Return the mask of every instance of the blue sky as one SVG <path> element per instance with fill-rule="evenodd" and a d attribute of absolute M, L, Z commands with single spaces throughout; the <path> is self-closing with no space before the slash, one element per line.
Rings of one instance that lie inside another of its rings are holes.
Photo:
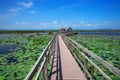
<path fill-rule="evenodd" d="M 59 29 L 62 27 L 68 28 L 70 26 L 74 29 L 120 29 L 120 0 L 0 0 L 0 30 L 23 30 L 27 30 L 52 29 Z"/>

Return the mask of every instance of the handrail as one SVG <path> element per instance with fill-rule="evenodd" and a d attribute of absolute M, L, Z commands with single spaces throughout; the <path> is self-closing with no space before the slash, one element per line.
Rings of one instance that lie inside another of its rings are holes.
<path fill-rule="evenodd" d="M 42 71 L 46 71 L 44 72 L 43 72 L 43 76 L 45 77 L 42 77 L 46 80 L 47 80 L 47 76 L 46 75 L 47 69 L 46 68 L 43 70 L 41 70 L 45 67 L 47 60 L 47 56 L 50 55 L 51 55 L 50 50 L 53 50 L 51 49 L 55 40 L 56 36 L 57 35 L 55 35 L 48 44 L 46 48 L 45 48 L 40 56 L 39 56 L 38 60 L 37 60 L 32 68 L 25 78 L 24 80 L 32 80 L 33 77 L 36 76 L 35 78 L 35 80 L 38 80 L 39 78 L 39 76 Z M 38 75 L 36 75 L 36 74 L 37 74 Z"/>
<path fill-rule="evenodd" d="M 113 74 L 116 75 L 117 77 L 120 78 L 120 70 L 105 61 L 108 62 L 102 59 L 103 59 L 96 55 L 94 53 L 88 50 L 87 48 L 85 48 L 83 46 L 77 43 L 77 42 L 62 34 L 62 37 L 68 47 L 71 48 L 71 46 L 80 51 L 81 54 L 84 57 L 84 59 L 86 59 L 87 61 L 90 62 L 94 67 L 98 69 L 98 70 L 106 79 L 111 80 L 109 77 L 106 73 L 104 74 L 104 72 L 94 63 L 88 58 L 88 55 L 92 57 L 97 61 L 100 62 L 101 64 L 104 65 L 106 68 L 109 69 Z M 71 46 L 68 46 L 68 45 L 71 45 Z M 82 51 L 80 51 L 80 48 Z M 87 55 L 85 55 L 86 53 Z M 83 53 L 83 52 L 85 52 Z M 70 49 L 71 50 L 71 49 Z M 83 52 L 82 52 L 83 51 Z M 75 54 L 74 55 L 75 55 Z"/>

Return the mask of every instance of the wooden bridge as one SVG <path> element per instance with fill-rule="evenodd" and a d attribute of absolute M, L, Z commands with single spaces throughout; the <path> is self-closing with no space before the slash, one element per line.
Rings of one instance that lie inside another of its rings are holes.
<path fill-rule="evenodd" d="M 81 45 L 64 35 L 62 34 L 56 34 L 51 41 L 50 41 L 48 45 L 44 50 L 34 65 L 31 70 L 26 77 L 25 80 L 96 80 L 94 79 L 95 75 L 94 74 L 95 70 L 97 70 L 101 76 L 101 80 L 112 80 L 104 71 L 91 60 L 92 59 L 96 60 L 99 63 L 105 67 L 114 75 L 119 78 L 120 78 L 120 70 L 114 67 L 92 52 L 85 48 Z"/>

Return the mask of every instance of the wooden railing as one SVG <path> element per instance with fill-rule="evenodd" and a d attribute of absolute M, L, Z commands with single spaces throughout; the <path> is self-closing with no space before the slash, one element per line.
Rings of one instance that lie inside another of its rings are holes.
<path fill-rule="evenodd" d="M 63 34 L 61 34 L 62 38 L 69 49 L 76 60 L 85 74 L 86 78 L 92 80 L 96 80 L 93 78 L 95 78 L 95 74 L 94 76 L 95 70 L 96 70 L 101 74 L 102 80 L 112 80 L 98 65 L 92 60 L 94 60 L 101 64 L 102 65 L 106 68 L 118 78 L 120 78 L 120 70 L 110 64 L 104 60 L 100 57 L 96 55 L 92 52 L 90 51 L 86 48 L 79 44 L 75 41 L 71 39 Z"/>
<path fill-rule="evenodd" d="M 50 65 L 51 63 L 51 56 L 54 49 L 54 45 L 55 41 L 57 35 L 55 35 L 48 44 L 47 46 L 39 57 L 38 59 L 30 71 L 27 75 L 24 80 L 34 80 L 32 79 L 37 80 L 48 80 L 48 68 L 47 68 L 49 63 Z M 42 78 L 41 76 L 42 74 Z"/>

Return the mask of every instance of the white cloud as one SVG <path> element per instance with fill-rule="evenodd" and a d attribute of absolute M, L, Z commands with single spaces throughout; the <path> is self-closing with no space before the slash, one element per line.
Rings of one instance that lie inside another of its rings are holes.
<path fill-rule="evenodd" d="M 46 26 L 53 25 L 54 26 L 58 24 L 58 23 L 61 24 L 63 23 L 60 23 L 56 20 L 52 22 L 40 22 L 39 24 L 42 26 Z"/>
<path fill-rule="evenodd" d="M 27 8 L 31 7 L 32 5 L 33 7 L 33 2 L 27 2 L 29 3 L 25 2 L 19 2 L 17 3 Z"/>
<path fill-rule="evenodd" d="M 59 22 L 56 20 L 51 23 L 53 24 L 57 24 Z"/>
<path fill-rule="evenodd" d="M 42 22 L 36 23 L 38 22 L 33 23 L 35 22 L 30 23 L 26 21 L 19 22 L 15 23 L 3 24 L 1 24 L 0 29 L 19 29 L 17 30 L 22 29 L 23 30 L 28 29 L 32 29 L 30 30 L 34 29 L 38 30 L 36 29 L 60 29 L 61 27 L 68 28 L 70 26 L 74 29 L 105 29 L 107 28 L 110 29 L 108 28 L 113 29 L 117 29 L 118 28 L 119 30 L 119 24 L 120 26 L 119 22 L 113 22 L 113 23 L 108 25 L 103 23 L 105 21 L 95 23 L 93 20 L 93 22 L 89 22 L 85 21 L 85 23 L 79 23 L 81 22 L 76 23 L 78 22 L 74 23 L 64 22 L 59 21 L 57 24 L 53 24 L 53 22 L 56 23 L 57 21 L 56 19 L 55 21 L 47 22 Z"/>
<path fill-rule="evenodd" d="M 72 26 L 74 27 L 78 25 L 74 24 Z"/>
<path fill-rule="evenodd" d="M 42 26 L 45 26 L 50 24 L 51 23 L 43 22 L 38 23 Z"/>
<path fill-rule="evenodd" d="M 93 23 L 86 23 L 88 24 L 84 24 L 83 26 L 92 27 L 97 26 Z"/>
<path fill-rule="evenodd" d="M 10 14 L 6 14 L 0 15 L 0 19 L 2 19 L 7 18 L 13 16 L 11 17 L 18 15 L 15 13 L 8 13 Z"/>
<path fill-rule="evenodd" d="M 48 26 L 59 27 L 66 27 L 66 28 L 70 26 L 73 27 L 82 27 L 86 28 L 84 27 L 88 28 L 86 27 L 91 28 L 89 27 L 93 28 L 97 27 L 96 28 L 98 27 L 105 26 L 110 26 L 108 24 L 104 24 L 99 22 L 92 21 L 94 22 L 87 22 L 83 21 L 76 23 L 72 23 L 60 22 L 56 20 L 52 22 L 47 23 L 49 22 L 42 22 L 38 23 L 40 24 L 40 26 L 44 27 Z"/>
<path fill-rule="evenodd" d="M 23 20 L 22 24 L 30 24 L 28 22 L 24 21 Z"/>
<path fill-rule="evenodd" d="M 13 8 L 9 9 L 9 11 L 13 12 L 17 12 L 22 8 Z"/>
<path fill-rule="evenodd" d="M 52 27 L 52 30 L 54 28 L 55 29 L 63 27 L 68 27 L 70 25 L 64 22 L 60 22 L 57 20 L 54 21 L 50 22 L 41 22 L 39 23 L 40 27 Z"/>
<path fill-rule="evenodd" d="M 17 25 L 28 25 L 29 23 L 30 22 L 22 21 L 24 22 L 20 22 L 14 23 Z"/>
<path fill-rule="evenodd" d="M 80 23 L 85 23 L 85 21 L 81 21 Z"/>
<path fill-rule="evenodd" d="M 35 13 L 35 11 L 34 10 L 30 10 L 29 13 Z"/>
<path fill-rule="evenodd" d="M 92 27 L 99 26 L 101 24 L 95 23 L 87 23 L 83 22 L 85 23 L 81 22 L 83 23 L 78 23 L 71 25 L 74 26 L 81 26 L 88 27 Z"/>
<path fill-rule="evenodd" d="M 71 23 L 61 22 L 57 20 L 56 20 L 52 22 L 41 22 L 39 23 L 41 27 L 49 27 L 47 26 L 51 27 L 49 26 L 56 28 L 65 27 L 66 28 L 70 26 L 76 28 L 74 27 L 85 28 L 98 28 L 102 26 L 103 27 L 104 25 L 104 27 L 108 25 L 106 24 L 105 24 L 98 22 L 92 21 L 94 22 L 89 22 L 81 21 L 77 23 Z"/>

